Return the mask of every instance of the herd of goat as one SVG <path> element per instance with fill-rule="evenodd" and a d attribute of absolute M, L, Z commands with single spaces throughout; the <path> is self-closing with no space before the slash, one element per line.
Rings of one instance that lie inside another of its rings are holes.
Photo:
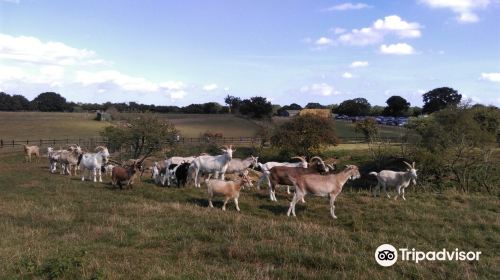
<path fill-rule="evenodd" d="M 358 167 L 354 165 L 347 165 L 342 171 L 336 171 L 333 164 L 327 164 L 319 157 L 312 157 L 309 163 L 302 157 L 294 157 L 301 162 L 275 162 L 259 163 L 257 157 L 251 156 L 245 159 L 233 158 L 233 154 L 236 150 L 231 145 L 221 148 L 222 154 L 213 156 L 206 154 L 188 157 L 171 157 L 162 162 L 156 162 L 149 168 L 144 168 L 143 163 L 146 158 L 130 160 L 127 164 L 123 165 L 110 159 L 109 150 L 103 146 L 98 146 L 93 153 L 83 151 L 79 145 L 69 145 L 67 149 L 55 150 L 49 146 L 47 153 L 49 160 L 49 172 L 56 173 L 58 164 L 61 169 L 61 174 L 76 175 L 78 169 L 82 175 L 81 180 L 85 181 L 85 174 L 89 172 L 95 182 L 102 182 L 102 172 L 110 176 L 113 185 L 132 187 L 136 177 L 141 175 L 147 169 L 151 170 L 152 177 L 155 183 L 164 186 L 170 186 L 174 181 L 178 187 L 185 186 L 188 181 L 192 180 L 195 187 L 200 188 L 203 177 L 207 187 L 209 206 L 213 208 L 212 201 L 213 196 L 224 196 L 224 203 L 222 208 L 224 211 L 229 200 L 233 200 L 239 212 L 238 199 L 242 188 L 253 186 L 248 174 L 249 169 L 259 168 L 261 172 L 257 185 L 258 190 L 263 182 L 267 182 L 269 189 L 269 196 L 271 201 L 277 201 L 275 193 L 277 185 L 286 185 L 289 194 L 291 185 L 296 189 L 287 214 L 295 216 L 295 206 L 298 201 L 305 202 L 303 197 L 307 194 L 330 197 L 330 215 L 336 219 L 334 202 L 347 181 L 359 178 L 360 174 Z M 403 163 L 409 168 L 404 172 L 399 172 L 388 170 L 368 173 L 377 177 L 378 183 L 372 195 L 376 196 L 382 186 L 388 198 L 387 187 L 395 187 L 397 192 L 396 199 L 400 196 L 405 200 L 404 191 L 411 183 L 416 184 L 417 174 L 415 164 Z M 31 161 L 33 156 L 40 158 L 40 147 L 24 145 L 24 150 L 26 161 Z M 235 180 L 225 180 L 225 174 L 233 174 L 237 175 Z"/>

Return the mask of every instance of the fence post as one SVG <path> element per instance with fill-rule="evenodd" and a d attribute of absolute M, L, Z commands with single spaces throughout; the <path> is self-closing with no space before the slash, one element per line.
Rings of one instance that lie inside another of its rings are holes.
<path fill-rule="evenodd" d="M 0 139 L 0 148 L 3 148 L 3 139 Z"/>

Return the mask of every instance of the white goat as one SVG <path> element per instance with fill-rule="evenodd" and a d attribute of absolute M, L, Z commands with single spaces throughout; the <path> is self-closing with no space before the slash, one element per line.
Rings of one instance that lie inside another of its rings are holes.
<path fill-rule="evenodd" d="M 257 183 L 257 189 L 261 189 L 260 188 L 262 181 L 266 180 L 269 187 L 271 184 L 269 177 L 270 175 L 270 169 L 276 166 L 298 167 L 307 168 L 308 164 L 306 160 L 302 157 L 296 156 L 297 157 L 292 157 L 292 159 L 300 159 L 300 162 L 268 162 L 264 164 L 258 163 L 258 165 L 261 169 L 262 170 L 262 174 Z M 287 193 L 290 194 L 290 186 L 287 186 Z"/>
<path fill-rule="evenodd" d="M 199 177 L 202 173 L 209 173 L 209 178 L 213 174 L 215 179 L 219 178 L 219 173 L 221 179 L 224 180 L 224 174 L 226 171 L 230 161 L 233 153 L 236 149 L 233 150 L 232 145 L 228 147 L 223 147 L 226 149 L 221 149 L 224 154 L 215 156 L 204 155 L 196 158 L 194 160 L 192 163 L 194 166 L 194 173 L 195 187 L 201 188 Z"/>
<path fill-rule="evenodd" d="M 354 165 L 347 165 L 344 170 L 336 174 L 330 173 L 325 175 L 315 174 L 305 174 L 295 177 L 289 176 L 289 179 L 295 184 L 295 194 L 290 205 L 287 215 L 291 214 L 296 217 L 295 210 L 295 204 L 307 194 L 312 194 L 318 196 L 330 196 L 330 213 L 333 219 L 337 218 L 334 213 L 335 207 L 334 203 L 336 198 L 341 192 L 344 184 L 350 179 L 356 179 L 360 177 L 360 175 L 358 167 Z"/>
<path fill-rule="evenodd" d="M 32 160 L 32 156 L 33 154 L 36 158 L 37 163 L 38 162 L 40 157 L 39 147 L 34 145 L 34 146 L 23 145 L 23 149 L 25 157 L 25 162 L 31 162 Z"/>
<path fill-rule="evenodd" d="M 227 168 L 225 174 L 229 174 L 242 173 L 246 171 L 248 172 L 247 169 L 252 167 L 253 168 L 257 166 L 258 162 L 258 157 L 251 156 L 241 160 L 243 159 L 233 158 L 231 159 Z M 250 181 L 250 186 L 253 186 L 251 182 Z"/>
<path fill-rule="evenodd" d="M 389 170 L 383 170 L 378 173 L 376 172 L 371 172 L 368 174 L 377 176 L 378 183 L 373 192 L 373 195 L 376 196 L 377 189 L 380 195 L 380 187 L 382 186 L 387 197 L 390 198 L 390 196 L 387 192 L 387 186 L 393 186 L 396 188 L 397 194 L 395 197 L 395 201 L 400 195 L 404 200 L 406 200 L 404 196 L 405 188 L 408 187 L 411 181 L 416 185 L 417 175 L 417 169 L 415 169 L 415 162 L 413 162 L 411 166 L 407 161 L 402 161 L 410 168 L 405 172 L 397 172 Z"/>
<path fill-rule="evenodd" d="M 99 182 L 102 182 L 101 167 L 107 163 L 110 155 L 107 148 L 102 146 L 98 146 L 95 150 L 98 153 L 87 153 L 83 154 L 79 163 L 82 171 L 82 181 L 86 180 L 85 179 L 85 173 L 86 169 L 93 172 L 94 176 L 93 181 L 96 182 L 97 173 L 99 173 Z"/>
<path fill-rule="evenodd" d="M 112 164 L 107 164 L 106 166 L 105 164 L 104 171 L 105 169 L 105 174 L 110 177 L 112 176 L 112 171 L 115 166 Z"/>
<path fill-rule="evenodd" d="M 77 145 L 73 146 L 68 150 L 63 151 L 60 153 L 59 162 L 61 163 L 62 167 L 62 174 L 66 174 L 71 175 L 71 170 L 73 166 L 74 170 L 74 174 L 76 175 L 79 158 L 82 153 L 80 146 Z"/>
<path fill-rule="evenodd" d="M 57 170 L 57 166 L 58 162 L 60 164 L 62 169 L 61 174 L 65 174 L 66 168 L 66 166 L 63 160 L 66 156 L 67 158 L 67 154 L 73 152 L 74 150 L 78 150 L 79 154 L 81 154 L 81 149 L 79 145 L 73 144 L 72 145 L 68 145 L 68 147 L 66 150 L 62 149 L 58 150 L 54 150 L 52 147 L 48 147 L 47 149 L 50 167 L 49 165 L 49 169 L 51 173 L 55 173 Z"/>
<path fill-rule="evenodd" d="M 222 209 L 224 212 L 226 209 L 226 205 L 229 200 L 233 198 L 237 210 L 239 213 L 240 209 L 238 203 L 238 201 L 241 189 L 244 185 L 248 186 L 250 183 L 250 181 L 246 174 L 242 173 L 236 181 L 227 181 L 216 179 L 208 179 L 206 180 L 208 196 L 209 203 L 209 207 L 213 208 L 212 200 L 215 195 L 224 196 L 224 203 Z"/>

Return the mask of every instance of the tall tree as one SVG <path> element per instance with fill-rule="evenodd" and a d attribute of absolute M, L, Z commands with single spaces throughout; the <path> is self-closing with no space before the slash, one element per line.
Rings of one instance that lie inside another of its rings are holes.
<path fill-rule="evenodd" d="M 35 109 L 41 111 L 64 111 L 68 109 L 67 106 L 66 99 L 60 95 L 56 93 L 52 92 L 46 92 L 39 95 L 31 102 L 34 108 Z"/>
<path fill-rule="evenodd" d="M 447 87 L 440 87 L 442 88 L 437 88 L 430 91 L 424 94 L 423 97 L 424 106 L 423 107 L 423 113 L 432 113 L 440 110 L 450 106 L 456 107 L 460 103 L 462 96 L 455 90 L 451 88 Z"/>
<path fill-rule="evenodd" d="M 271 117 L 273 110 L 272 103 L 268 101 L 265 97 L 256 96 L 249 99 L 242 100 L 239 110 L 241 114 L 249 116 L 253 118 L 257 118 L 258 119 L 266 117 Z"/>
<path fill-rule="evenodd" d="M 335 132 L 335 122 L 330 118 L 324 118 L 311 114 L 293 117 L 290 121 L 286 122 L 277 128 L 271 138 L 271 142 L 273 146 L 281 150 L 283 154 L 289 155 L 305 155 L 310 156 L 318 152 L 322 145 L 337 145 L 339 142 Z"/>
<path fill-rule="evenodd" d="M 410 106 L 410 104 L 407 100 L 400 96 L 391 96 L 391 97 L 387 99 L 386 104 L 387 102 L 387 106 L 384 110 L 383 114 L 387 116 L 401 116 L 407 112 Z"/>
<path fill-rule="evenodd" d="M 227 95 L 224 100 L 227 105 L 228 105 L 230 114 L 231 113 L 235 113 L 235 111 L 237 111 L 241 103 L 241 99 L 238 97 Z"/>
<path fill-rule="evenodd" d="M 351 116 L 365 116 L 369 114 L 370 112 L 371 106 L 369 102 L 364 98 L 354 98 L 356 99 L 346 100 L 341 103 L 336 110 L 336 113 Z"/>
<path fill-rule="evenodd" d="M 28 110 L 30 109 L 30 103 L 28 99 L 21 95 L 13 95 L 12 98 L 12 102 L 13 110 L 17 111 Z"/>
<path fill-rule="evenodd" d="M 3 92 L 0 92 L 0 111 L 12 111 L 13 105 L 11 96 Z"/>

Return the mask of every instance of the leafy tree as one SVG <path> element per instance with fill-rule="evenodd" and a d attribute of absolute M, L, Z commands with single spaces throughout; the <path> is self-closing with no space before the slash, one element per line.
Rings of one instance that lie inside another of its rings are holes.
<path fill-rule="evenodd" d="M 294 155 L 305 155 L 309 156 L 319 152 L 322 145 L 337 145 L 339 142 L 335 132 L 335 124 L 333 120 L 328 118 L 324 118 L 311 114 L 301 116 L 297 116 L 277 128 L 271 137 L 271 144 L 289 156 Z"/>
<path fill-rule="evenodd" d="M 308 109 L 323 109 L 327 107 L 325 106 L 324 106 L 318 103 L 311 103 L 313 102 L 306 104 L 305 108 Z"/>
<path fill-rule="evenodd" d="M 447 87 L 440 87 L 442 88 L 437 88 L 430 91 L 424 94 L 423 97 L 424 106 L 423 107 L 423 113 L 432 113 L 440 110 L 450 106 L 456 107 L 460 103 L 462 96 L 455 90 L 451 88 Z"/>
<path fill-rule="evenodd" d="M 249 116 L 253 118 L 260 119 L 266 117 L 271 117 L 273 109 L 272 104 L 264 97 L 255 96 L 249 99 L 246 99 L 241 102 L 239 110 L 241 114 Z"/>
<path fill-rule="evenodd" d="M 172 139 L 174 135 L 178 133 L 173 124 L 150 113 L 143 113 L 139 117 L 131 118 L 125 125 L 119 126 L 109 126 L 105 128 L 101 135 L 107 138 L 109 143 L 110 148 L 114 150 L 119 149 L 130 149 L 130 153 L 133 158 L 138 158 L 141 156 L 150 156 L 153 152 L 161 150 L 170 145 L 167 140 Z"/>
<path fill-rule="evenodd" d="M 418 144 L 420 148 L 417 152 L 417 161 L 421 162 L 423 177 L 434 176 L 428 181 L 444 184 L 444 178 L 449 178 L 455 183 L 459 190 L 467 192 L 474 187 L 484 187 L 489 193 L 500 180 L 498 166 L 490 159 L 494 149 L 497 145 L 496 141 L 498 125 L 500 121 L 500 111 L 493 109 L 489 112 L 463 106 L 458 107 L 448 107 L 435 113 L 431 117 L 414 122 L 411 126 L 420 138 Z"/>
<path fill-rule="evenodd" d="M 364 116 L 369 114 L 371 107 L 370 103 L 364 98 L 354 98 L 356 99 L 347 100 L 343 101 L 339 106 L 336 113 L 339 114 L 351 116 Z"/>
<path fill-rule="evenodd" d="M 293 104 L 283 106 L 282 108 L 286 110 L 301 110 L 302 108 L 301 106 L 295 103 L 291 103 Z"/>
<path fill-rule="evenodd" d="M 227 105 L 228 105 L 230 114 L 231 113 L 235 113 L 235 111 L 237 111 L 241 103 L 241 99 L 238 97 L 227 95 L 224 100 Z"/>
<path fill-rule="evenodd" d="M 11 111 L 13 110 L 13 106 L 12 97 L 9 95 L 3 92 L 0 92 L 0 111 Z"/>
<path fill-rule="evenodd" d="M 371 118 L 366 118 L 362 121 L 360 121 L 356 122 L 355 129 L 356 132 L 362 132 L 364 136 L 366 141 L 369 141 L 375 138 L 378 134 L 378 127 L 375 121 Z"/>
<path fill-rule="evenodd" d="M 220 113 L 221 109 L 222 111 L 222 106 L 219 104 L 215 102 L 209 102 L 203 104 L 203 112 L 206 114 L 215 114 Z"/>
<path fill-rule="evenodd" d="M 378 116 L 382 115 L 384 111 L 384 107 L 377 105 L 373 106 L 370 110 L 370 111 L 369 115 L 374 116 Z"/>
<path fill-rule="evenodd" d="M 391 97 L 387 99 L 386 104 L 387 102 L 387 107 L 385 108 L 383 112 L 385 116 L 401 116 L 409 110 L 410 104 L 407 100 L 400 96 L 391 96 Z"/>
<path fill-rule="evenodd" d="M 31 102 L 33 106 L 36 110 L 42 111 L 46 111 L 59 112 L 67 110 L 68 108 L 65 98 L 58 94 L 53 92 L 46 92 L 39 95 Z"/>
<path fill-rule="evenodd" d="M 13 111 L 19 111 L 26 110 L 24 111 L 30 110 L 30 103 L 28 99 L 21 95 L 13 95 L 12 98 Z"/>

